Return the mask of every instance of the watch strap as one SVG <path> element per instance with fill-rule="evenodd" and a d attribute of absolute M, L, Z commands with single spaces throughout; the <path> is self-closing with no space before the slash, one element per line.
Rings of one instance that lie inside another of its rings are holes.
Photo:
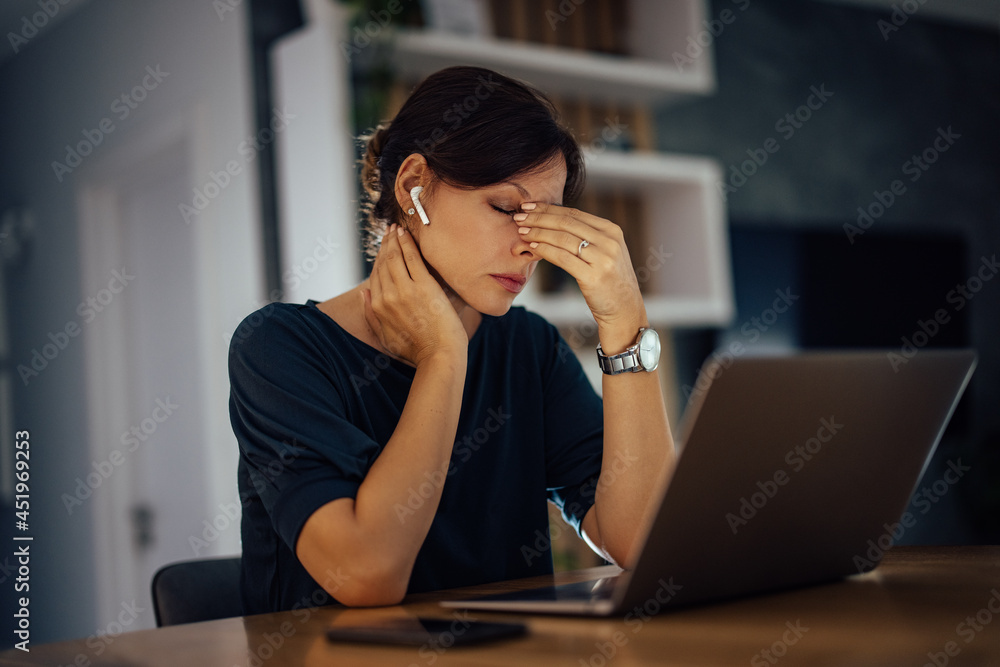
<path fill-rule="evenodd" d="M 610 375 L 615 375 L 627 372 L 637 372 L 642 370 L 639 360 L 638 350 L 639 346 L 638 343 L 634 344 L 621 353 L 614 355 L 605 355 L 599 342 L 597 349 L 597 354 L 599 365 L 603 373 Z"/>

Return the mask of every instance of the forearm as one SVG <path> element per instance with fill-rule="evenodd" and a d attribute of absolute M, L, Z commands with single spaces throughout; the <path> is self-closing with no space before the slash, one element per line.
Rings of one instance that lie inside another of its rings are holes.
<path fill-rule="evenodd" d="M 369 471 L 358 492 L 355 503 L 355 515 L 360 529 L 368 533 L 366 541 L 381 550 L 396 552 L 403 563 L 411 566 L 430 527 L 438 506 L 451 456 L 461 408 L 467 360 L 465 355 L 444 355 L 418 368 L 405 406 L 393 435 Z M 417 492 L 422 501 L 417 508 L 411 497 L 411 492 Z"/>
<path fill-rule="evenodd" d="M 466 354 L 441 354 L 418 366 L 403 410 L 394 432 L 362 482 L 354 499 L 339 499 L 321 508 L 307 521 L 297 548 L 299 559 L 317 582 L 324 579 L 316 574 L 328 571 L 343 572 L 346 583 L 337 591 L 330 591 L 348 605 L 394 604 L 403 597 L 418 552 L 425 539 L 437 509 L 446 478 L 461 408 L 467 361 Z M 414 493 L 421 501 L 413 502 Z"/>
<path fill-rule="evenodd" d="M 666 471 L 675 462 L 675 450 L 665 408 L 658 370 L 651 372 L 625 373 L 613 376 L 605 375 L 602 381 L 604 412 L 604 444 L 601 476 L 596 490 L 595 504 L 584 525 L 587 534 L 596 547 L 615 562 L 623 566 L 632 565 L 634 541 L 641 528 L 647 504 L 657 491 Z M 602 347 L 608 355 L 621 352 L 634 343 L 639 328 L 647 325 L 644 313 L 634 321 L 600 332 Z"/>

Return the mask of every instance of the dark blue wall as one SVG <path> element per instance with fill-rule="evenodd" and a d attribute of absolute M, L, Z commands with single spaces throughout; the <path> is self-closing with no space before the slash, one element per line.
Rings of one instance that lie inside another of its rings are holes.
<path fill-rule="evenodd" d="M 910 262 L 886 259 L 884 282 L 875 277 L 870 290 L 858 290 L 866 313 L 877 312 L 879 304 L 898 315 L 898 303 L 910 300 L 917 313 L 955 306 L 939 297 L 974 276 L 984 260 L 1000 253 L 1000 40 L 996 31 L 940 22 L 917 12 L 895 31 L 882 30 L 892 19 L 889 13 L 819 2 L 715 0 L 709 13 L 715 19 L 729 8 L 732 19 L 713 40 L 719 91 L 713 96 L 657 111 L 658 149 L 714 156 L 724 165 L 732 236 L 738 313 L 729 334 L 740 329 L 764 297 L 785 286 L 793 267 L 802 265 L 801 247 L 809 247 L 825 264 L 811 276 L 827 274 L 832 284 L 850 277 L 854 261 L 877 245 L 897 249 L 917 238 L 943 238 L 941 257 L 922 252 Z M 973 468 L 921 521 L 904 542 L 997 542 L 1000 531 L 1000 429 L 1000 276 L 986 280 L 951 327 L 979 351 L 979 367 L 963 402 L 967 429 L 944 440 L 924 482 L 938 480 L 947 462 L 958 456 Z M 682 383 L 688 381 L 705 356 L 727 332 L 679 332 Z M 813 301 L 787 320 L 794 341 L 810 323 L 802 318 L 824 306 Z M 899 338 L 914 333 L 918 317 L 894 325 Z M 866 230 L 858 224 L 859 207 L 873 215 Z M 878 322 L 881 339 L 871 344 L 885 345 L 885 326 Z M 934 164 L 916 164 L 925 151 Z M 807 294 L 836 291 L 828 285 Z"/>

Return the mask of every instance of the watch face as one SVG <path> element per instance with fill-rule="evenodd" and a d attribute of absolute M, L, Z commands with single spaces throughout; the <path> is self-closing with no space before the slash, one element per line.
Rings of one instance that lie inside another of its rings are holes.
<path fill-rule="evenodd" d="M 660 342 L 657 332 L 650 328 L 648 328 L 643 331 L 639 341 L 639 356 L 640 362 L 644 369 L 648 371 L 653 371 L 657 367 L 660 355 Z"/>

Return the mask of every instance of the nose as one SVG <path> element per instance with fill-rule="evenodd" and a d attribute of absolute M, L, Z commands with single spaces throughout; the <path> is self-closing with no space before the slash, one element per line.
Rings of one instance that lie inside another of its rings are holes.
<path fill-rule="evenodd" d="M 525 240 L 522 235 L 517 232 L 517 227 L 514 227 L 514 234 L 516 237 L 512 250 L 513 254 L 521 258 L 525 258 L 533 261 L 541 259 L 539 255 L 532 249 L 529 242 Z"/>

